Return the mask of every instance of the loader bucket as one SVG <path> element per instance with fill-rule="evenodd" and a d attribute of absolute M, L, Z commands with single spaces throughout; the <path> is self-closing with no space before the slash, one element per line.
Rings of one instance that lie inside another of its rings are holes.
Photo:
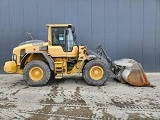
<path fill-rule="evenodd" d="M 132 59 L 120 59 L 122 60 L 118 60 L 114 61 L 114 65 L 115 63 L 118 67 L 119 66 L 126 68 L 121 72 L 121 78 L 125 81 L 131 85 L 136 86 L 152 86 L 147 78 L 147 77 L 140 63 L 139 63 Z"/>

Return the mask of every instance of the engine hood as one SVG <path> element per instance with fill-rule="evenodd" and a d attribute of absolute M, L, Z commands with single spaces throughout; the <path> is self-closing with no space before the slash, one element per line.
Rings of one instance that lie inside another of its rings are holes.
<path fill-rule="evenodd" d="M 19 44 L 19 46 L 21 46 L 27 44 L 32 44 L 33 46 L 36 45 L 43 45 L 44 41 L 42 40 L 29 40 L 31 41 L 26 41 Z"/>
<path fill-rule="evenodd" d="M 26 41 L 19 44 L 19 46 L 18 46 L 13 49 L 13 53 L 19 54 L 19 52 L 23 49 L 27 51 L 25 52 L 32 52 L 34 49 L 35 51 L 39 50 L 40 47 L 47 46 L 48 44 L 49 43 L 42 40 L 32 40 L 30 41 Z"/>

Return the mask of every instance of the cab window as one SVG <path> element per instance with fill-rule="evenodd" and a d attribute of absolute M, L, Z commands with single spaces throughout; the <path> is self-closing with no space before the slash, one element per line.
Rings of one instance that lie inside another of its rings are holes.
<path fill-rule="evenodd" d="M 67 52 L 71 52 L 73 48 L 73 47 L 75 44 L 75 39 L 72 32 L 71 28 L 59 27 L 55 28 L 52 28 L 52 45 L 55 46 L 61 46 L 63 50 L 63 51 Z"/>
<path fill-rule="evenodd" d="M 52 31 L 52 41 L 53 45 L 61 45 L 61 46 L 65 45 L 65 37 L 64 32 L 65 28 L 60 27 L 58 28 L 53 28 Z"/>

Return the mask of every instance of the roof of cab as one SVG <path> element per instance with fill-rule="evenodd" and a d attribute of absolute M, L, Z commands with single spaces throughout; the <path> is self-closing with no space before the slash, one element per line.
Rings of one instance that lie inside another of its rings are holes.
<path fill-rule="evenodd" d="M 51 26 L 52 27 L 67 27 L 69 25 L 73 25 L 71 24 L 46 24 L 47 27 Z"/>

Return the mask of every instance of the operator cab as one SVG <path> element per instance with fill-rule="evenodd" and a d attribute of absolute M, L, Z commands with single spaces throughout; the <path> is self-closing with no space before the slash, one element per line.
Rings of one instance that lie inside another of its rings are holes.
<path fill-rule="evenodd" d="M 77 56 L 78 52 L 78 48 L 76 44 L 76 38 L 75 29 L 73 25 L 71 24 L 49 24 L 47 25 L 48 29 L 48 38 L 49 50 L 49 54 L 50 52 L 51 56 L 55 57 L 57 56 L 61 57 L 65 57 L 66 55 L 70 57 L 73 56 Z"/>
<path fill-rule="evenodd" d="M 51 28 L 52 36 L 52 45 L 55 46 L 61 46 L 64 52 L 71 52 L 73 48 L 74 45 L 75 47 L 76 43 L 75 30 L 73 25 L 69 25 L 67 26 L 56 26 Z"/>

